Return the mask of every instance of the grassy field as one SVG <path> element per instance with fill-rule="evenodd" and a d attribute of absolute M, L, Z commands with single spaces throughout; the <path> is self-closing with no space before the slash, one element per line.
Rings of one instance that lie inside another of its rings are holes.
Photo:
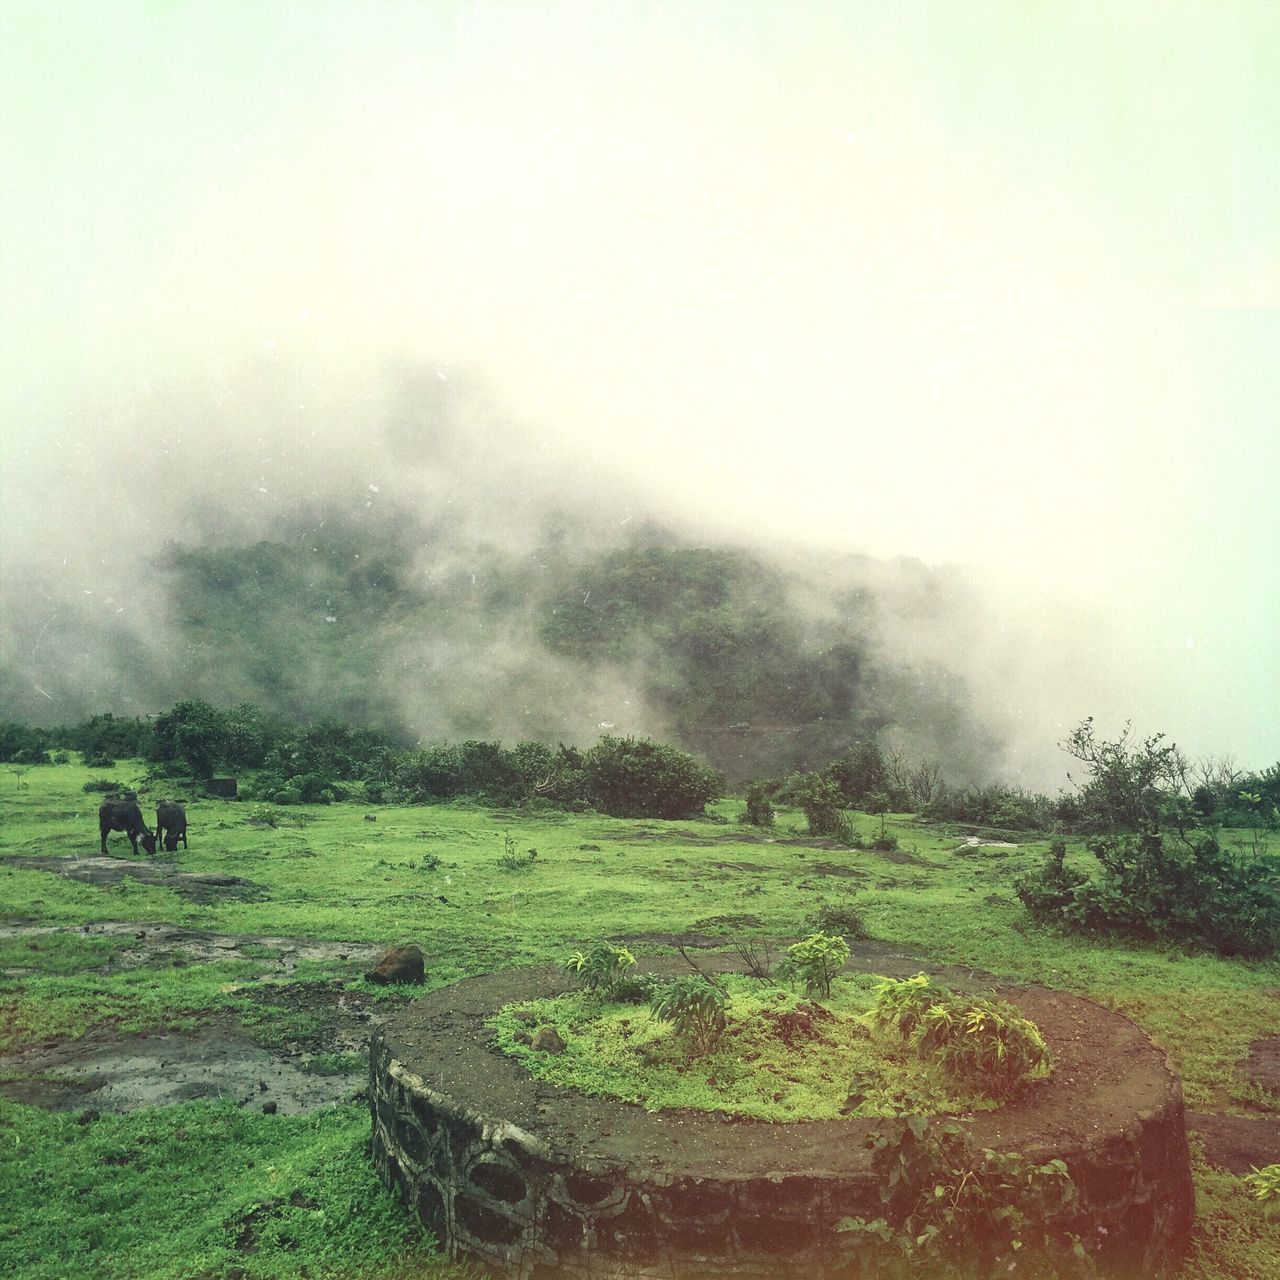
<path fill-rule="evenodd" d="M 1189 1109 L 1254 1115 L 1274 1104 L 1237 1073 L 1250 1041 L 1280 1029 L 1280 968 L 1156 947 L 1090 943 L 1032 926 L 1013 893 L 1012 880 L 1042 855 L 1044 843 L 968 848 L 963 836 L 890 815 L 887 826 L 909 858 L 765 842 L 737 821 L 740 801 L 720 801 L 706 821 L 672 823 L 495 811 L 466 805 L 364 808 L 348 805 L 278 809 L 273 827 L 252 804 L 203 800 L 189 805 L 190 849 L 175 855 L 180 870 L 230 874 L 261 887 L 260 898 L 199 903 L 163 887 L 126 880 L 103 887 L 12 864 L 13 857 L 97 854 L 96 797 L 81 788 L 100 773 L 75 765 L 0 770 L 0 921 L 25 930 L 0 932 L 0 1052 L 115 1031 L 195 1028 L 215 1017 L 249 1020 L 244 990 L 254 987 L 257 1036 L 270 1040 L 273 984 L 337 982 L 371 1000 L 388 994 L 363 982 L 359 965 L 336 958 L 301 961 L 283 978 L 267 945 L 197 964 L 122 965 L 131 936 L 57 931 L 105 921 L 179 925 L 224 934 L 319 938 L 375 946 L 414 940 L 427 956 L 429 988 L 511 965 L 561 963 L 572 949 L 599 937 L 698 933 L 790 937 L 810 932 L 819 905 L 856 906 L 873 938 L 912 952 L 1070 990 L 1128 1014 L 1167 1049 L 1183 1077 Z M 369 1117 L 357 1100 L 292 1116 L 203 1101 L 83 1119 L 0 1100 L 0 1274 L 36 1280 L 76 1276 L 177 1278 L 286 1277 L 441 1280 L 454 1273 L 379 1186 L 364 1153 Z M 1182 1280 L 1280 1275 L 1280 1223 L 1266 1224 L 1242 1180 L 1197 1160 L 1198 1217 L 1194 1249 Z M 799 814 L 781 812 L 776 837 L 804 834 Z M 143 765 L 120 762 L 111 777 L 141 781 Z M 864 835 L 878 831 L 879 819 L 854 815 Z M 629 943 L 636 952 L 668 950 L 655 941 Z M 111 854 L 130 855 L 127 840 L 115 834 Z M 503 862 L 511 840 L 524 866 Z"/>

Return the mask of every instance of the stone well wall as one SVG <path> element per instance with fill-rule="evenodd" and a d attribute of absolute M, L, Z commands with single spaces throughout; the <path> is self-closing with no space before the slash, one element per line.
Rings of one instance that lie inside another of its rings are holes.
<path fill-rule="evenodd" d="M 472 1259 L 497 1274 L 524 1280 L 605 1276 L 646 1280 L 821 1278 L 841 1274 L 839 1250 L 850 1242 L 832 1229 L 846 1215 L 880 1216 L 880 1200 L 862 1138 L 885 1121 L 861 1120 L 774 1125 L 689 1112 L 650 1113 L 627 1103 L 587 1097 L 532 1080 L 514 1062 L 490 1047 L 484 1019 L 504 1003 L 559 993 L 564 976 L 550 971 L 519 970 L 461 982 L 417 1001 L 374 1035 L 371 1056 L 372 1153 L 381 1178 L 414 1210 L 451 1256 Z M 1055 1076 L 1020 1100 L 974 1120 L 976 1142 L 1041 1160 L 1065 1158 L 1081 1194 L 1080 1232 L 1091 1254 L 1114 1276 L 1160 1276 L 1180 1258 L 1190 1229 L 1193 1203 L 1180 1086 L 1156 1048 L 1130 1021 L 1084 1001 L 1035 988 L 1002 991 L 1040 1025 L 1056 1055 Z"/>

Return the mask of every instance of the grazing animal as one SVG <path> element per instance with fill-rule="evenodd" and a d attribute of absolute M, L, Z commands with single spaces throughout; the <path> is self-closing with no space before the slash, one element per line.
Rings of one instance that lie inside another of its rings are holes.
<path fill-rule="evenodd" d="M 102 853 L 107 854 L 107 836 L 112 831 L 122 831 L 129 837 L 135 856 L 138 851 L 139 839 L 148 855 L 153 855 L 156 850 L 156 840 L 154 834 L 145 825 L 141 811 L 136 801 L 117 798 L 104 800 L 99 809 L 99 821 Z"/>
<path fill-rule="evenodd" d="M 187 839 L 187 821 L 184 806 L 177 802 L 166 800 L 157 804 L 156 817 L 156 840 L 161 841 L 166 852 L 175 852 L 180 839 L 184 849 L 188 848 Z"/>

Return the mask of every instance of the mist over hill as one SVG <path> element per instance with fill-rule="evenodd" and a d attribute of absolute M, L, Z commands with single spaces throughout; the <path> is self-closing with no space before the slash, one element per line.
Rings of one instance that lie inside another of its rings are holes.
<path fill-rule="evenodd" d="M 226 705 L 248 700 L 292 719 L 329 717 L 391 729 L 407 741 L 489 737 L 591 743 L 601 732 L 650 734 L 682 744 L 737 778 L 823 764 L 855 741 L 873 738 L 937 760 L 958 781 L 997 777 L 1005 765 L 1000 716 L 980 709 L 959 666 L 941 661 L 947 639 L 985 606 L 961 573 L 908 562 L 736 546 L 629 485 L 550 451 L 491 403 L 476 378 L 432 368 L 394 369 L 348 397 L 326 400 L 268 366 L 242 381 L 147 395 L 121 408 L 100 410 L 105 431 L 49 480 L 56 500 L 35 506 L 5 545 L 10 601 L 4 632 L 2 695 L 7 715 L 50 725 L 101 709 L 140 715 L 193 695 Z"/>

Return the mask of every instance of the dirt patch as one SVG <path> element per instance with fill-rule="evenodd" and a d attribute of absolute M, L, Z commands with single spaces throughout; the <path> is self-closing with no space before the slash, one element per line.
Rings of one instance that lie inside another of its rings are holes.
<path fill-rule="evenodd" d="M 212 903 L 230 900 L 261 900 L 269 896 L 264 886 L 224 873 L 178 871 L 174 864 L 158 860 L 145 862 L 104 856 L 82 856 L 36 855 L 10 857 L 5 860 L 5 865 L 27 869 L 48 871 L 66 878 L 106 888 L 114 887 L 127 878 L 170 889 L 191 900 L 201 903 Z"/>
<path fill-rule="evenodd" d="M 1257 1040 L 1251 1044 L 1249 1054 L 1242 1064 L 1243 1071 L 1247 1078 L 1260 1087 L 1280 1096 L 1280 1035 Z"/>
<path fill-rule="evenodd" d="M 180 1103 L 199 1098 L 220 1099 L 290 1114 L 354 1099 L 366 1084 L 369 1033 L 405 1001 L 377 1001 L 365 992 L 351 991 L 340 981 L 246 986 L 232 994 L 245 1002 L 243 1012 L 223 1011 L 208 1015 L 195 1031 L 123 1032 L 100 1026 L 81 1038 L 37 1045 L 0 1057 L 1 1096 L 30 1105 L 61 1111 L 85 1109 L 119 1112 Z"/>
<path fill-rule="evenodd" d="M 809 872 L 820 875 L 858 880 L 866 880 L 868 877 L 866 872 L 850 866 L 828 862 L 823 862 L 810 865 L 805 869 Z"/>
<path fill-rule="evenodd" d="M 1253 1169 L 1280 1162 L 1280 1119 L 1211 1114 L 1187 1113 L 1187 1126 L 1203 1139 L 1207 1159 L 1212 1163 L 1237 1175 L 1246 1174 Z"/>

